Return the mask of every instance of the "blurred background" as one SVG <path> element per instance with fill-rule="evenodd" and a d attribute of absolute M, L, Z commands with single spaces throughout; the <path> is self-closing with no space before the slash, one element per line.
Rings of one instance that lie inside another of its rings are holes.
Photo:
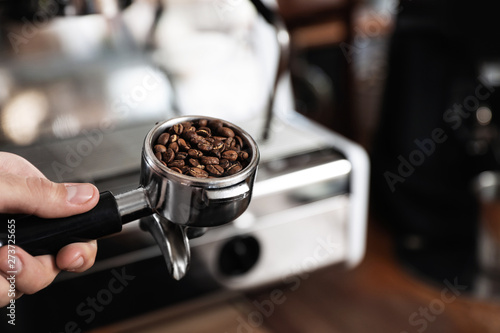
<path fill-rule="evenodd" d="M 170 277 L 154 239 L 136 223 L 128 224 L 121 233 L 100 240 L 97 264 L 86 274 L 63 273 L 45 290 L 17 301 L 16 328 L 1 320 L 2 332 L 288 332 L 500 332 L 500 207 L 497 199 L 500 163 L 497 108 L 500 82 L 500 50 L 494 5 L 488 1 L 402 0 L 38 0 L 0 0 L 0 149 L 24 156 L 50 179 L 59 182 L 86 181 L 117 194 L 138 187 L 141 151 L 145 135 L 156 122 L 183 115 L 203 115 L 222 118 L 241 126 L 256 138 L 262 157 L 249 211 L 232 223 L 191 240 L 192 262 L 187 277 L 177 282 Z"/>

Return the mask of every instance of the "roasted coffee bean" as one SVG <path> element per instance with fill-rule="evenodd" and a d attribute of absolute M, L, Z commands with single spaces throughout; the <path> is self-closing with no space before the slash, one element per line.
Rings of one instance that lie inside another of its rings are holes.
<path fill-rule="evenodd" d="M 206 172 L 206 171 L 196 167 L 191 167 L 193 168 L 189 168 L 188 173 L 190 175 L 199 178 L 207 178 L 208 176 L 208 172 Z"/>
<path fill-rule="evenodd" d="M 171 162 L 175 157 L 175 152 L 170 148 L 168 148 L 166 152 L 161 156 L 163 156 L 163 160 L 167 163 Z"/>
<path fill-rule="evenodd" d="M 208 122 L 208 126 L 214 130 L 214 132 L 217 132 L 218 129 L 222 127 L 223 127 L 223 122 L 220 120 L 212 120 Z"/>
<path fill-rule="evenodd" d="M 247 158 L 248 160 L 249 154 L 247 152 L 243 151 L 242 151 L 238 153 L 238 159 L 242 161 L 246 160 Z"/>
<path fill-rule="evenodd" d="M 189 149 L 188 152 L 187 152 L 190 157 L 195 158 L 201 158 L 199 157 L 203 156 L 203 152 L 199 151 L 201 150 L 193 149 Z"/>
<path fill-rule="evenodd" d="M 242 166 L 239 164 L 234 164 L 227 168 L 226 173 L 229 175 L 233 175 L 242 170 Z"/>
<path fill-rule="evenodd" d="M 175 159 L 181 160 L 185 160 L 188 156 L 188 153 L 186 152 L 180 152 L 175 155 Z"/>
<path fill-rule="evenodd" d="M 186 121 L 172 126 L 159 136 L 153 146 L 155 157 L 159 159 L 161 163 L 176 172 L 196 177 L 210 178 L 234 175 L 249 165 L 250 155 L 243 139 L 232 129 L 228 127 L 220 120 L 211 120 L 201 119 L 195 122 Z"/>
<path fill-rule="evenodd" d="M 212 136 L 215 140 L 219 140 L 225 142 L 223 141 L 227 140 L 227 137 L 219 136 Z"/>
<path fill-rule="evenodd" d="M 196 145 L 197 144 L 202 143 L 200 142 L 205 142 L 205 139 L 201 136 L 195 133 L 195 135 L 190 139 L 191 143 Z"/>
<path fill-rule="evenodd" d="M 184 160 L 174 159 L 173 161 L 167 164 L 169 168 L 170 167 L 177 167 L 179 168 L 185 165 L 185 164 Z"/>
<path fill-rule="evenodd" d="M 206 127 L 208 123 L 208 120 L 206 119 L 202 119 L 198 120 L 198 126 L 201 127 Z"/>
<path fill-rule="evenodd" d="M 221 152 L 220 150 L 212 149 L 209 153 L 210 155 L 218 158 L 219 160 L 221 157 Z"/>
<path fill-rule="evenodd" d="M 234 140 L 237 142 L 235 143 L 241 147 L 243 147 L 243 141 L 241 137 L 240 136 L 236 136 L 235 135 Z"/>
<path fill-rule="evenodd" d="M 206 169 L 211 175 L 217 176 L 221 176 L 224 172 L 224 168 L 219 165 L 208 165 L 207 164 Z"/>
<path fill-rule="evenodd" d="M 154 151 L 156 152 L 163 153 L 165 152 L 167 148 L 163 145 L 158 144 L 154 146 Z"/>
<path fill-rule="evenodd" d="M 206 156 L 202 156 L 200 160 L 202 164 L 207 165 L 214 165 L 219 164 L 219 159 L 216 157 Z"/>
<path fill-rule="evenodd" d="M 234 147 L 234 138 L 230 137 L 229 137 L 225 140 L 224 144 L 227 150 L 228 148 L 228 150 Z"/>
<path fill-rule="evenodd" d="M 219 165 L 225 169 L 226 169 L 232 164 L 226 159 L 220 159 Z"/>
<path fill-rule="evenodd" d="M 178 142 L 177 141 L 179 137 L 177 134 L 171 134 L 169 140 L 170 143 Z"/>
<path fill-rule="evenodd" d="M 236 151 L 232 150 L 227 150 L 222 153 L 222 158 L 225 159 L 226 159 L 232 162 L 232 161 L 236 161 L 238 157 L 238 153 Z"/>
<path fill-rule="evenodd" d="M 181 169 L 177 167 L 170 167 L 171 170 L 177 172 L 181 174 L 183 173 Z"/>
<path fill-rule="evenodd" d="M 188 158 L 188 163 L 193 167 L 199 167 L 201 164 L 199 160 L 194 158 L 190 158 L 189 160 Z"/>
<path fill-rule="evenodd" d="M 210 136 L 211 135 L 211 131 L 210 128 L 206 127 L 201 127 L 195 132 L 199 135 L 206 138 Z"/>
<path fill-rule="evenodd" d="M 213 143 L 213 149 L 218 150 L 219 150 L 223 149 L 224 145 L 224 142 L 220 140 L 216 139 L 215 139 Z"/>
<path fill-rule="evenodd" d="M 211 143 L 204 141 L 206 142 L 201 142 L 197 145 L 198 149 L 204 152 L 207 152 L 213 149 L 213 145 Z"/>
<path fill-rule="evenodd" d="M 178 144 L 180 148 L 181 149 L 185 151 L 189 150 L 191 148 L 190 146 L 184 139 L 180 138 L 179 137 L 177 144 L 178 142 Z"/>
<path fill-rule="evenodd" d="M 219 128 L 218 129 L 218 134 L 222 136 L 228 137 L 234 137 L 235 135 L 233 130 L 227 127 L 221 127 Z"/>
<path fill-rule="evenodd" d="M 191 141 L 193 138 L 194 137 L 198 135 L 196 134 L 195 130 L 191 130 L 193 131 L 188 131 L 183 133 L 183 138 L 186 140 Z"/>
<path fill-rule="evenodd" d="M 175 153 L 178 153 L 179 151 L 179 146 L 177 142 L 173 142 L 169 144 L 168 148 L 172 149 Z"/>
<path fill-rule="evenodd" d="M 176 124 L 172 126 L 172 130 L 175 134 L 180 135 L 183 133 L 184 127 L 182 124 Z"/>
<path fill-rule="evenodd" d="M 167 142 L 168 143 L 170 136 L 170 134 L 168 133 L 164 133 L 160 135 L 157 141 L 158 144 L 166 146 Z"/>

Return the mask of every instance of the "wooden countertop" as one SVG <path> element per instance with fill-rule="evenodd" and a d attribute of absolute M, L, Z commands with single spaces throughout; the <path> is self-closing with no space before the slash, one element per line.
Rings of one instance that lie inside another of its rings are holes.
<path fill-rule="evenodd" d="M 154 333 L 158 332 L 179 333 L 361 333 L 374 333 L 411 333 L 415 332 L 438 333 L 487 333 L 500 332 L 500 303 L 489 302 L 473 298 L 459 291 L 440 289 L 430 285 L 404 271 L 394 259 L 387 234 L 379 228 L 371 226 L 369 232 L 369 238 L 366 258 L 357 268 L 349 270 L 338 267 L 330 267 L 314 273 L 301 275 L 287 284 L 272 287 L 246 294 L 231 293 L 211 297 L 188 304 L 155 312 L 148 315 L 94 331 L 94 333 L 124 333 L 129 332 Z"/>

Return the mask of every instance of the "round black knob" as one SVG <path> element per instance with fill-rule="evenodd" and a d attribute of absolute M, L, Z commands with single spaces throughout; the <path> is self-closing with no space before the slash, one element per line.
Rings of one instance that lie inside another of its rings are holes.
<path fill-rule="evenodd" d="M 249 236 L 238 236 L 231 239 L 222 246 L 219 257 L 219 269 L 221 273 L 227 276 L 234 276 L 241 275 L 249 271 L 258 261 L 260 254 L 260 246 L 256 238 Z"/>

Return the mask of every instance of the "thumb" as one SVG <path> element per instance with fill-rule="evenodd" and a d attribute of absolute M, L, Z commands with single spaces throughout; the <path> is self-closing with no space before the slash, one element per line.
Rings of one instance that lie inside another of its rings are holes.
<path fill-rule="evenodd" d="M 45 178 L 37 177 L 24 177 L 12 174 L 2 175 L 0 182 L 0 193 L 7 193 L 11 194 L 0 199 L 0 211 L 6 213 L 20 213 L 34 215 L 44 218 L 52 218 L 65 217 L 82 213 L 92 209 L 97 203 L 99 199 L 99 193 L 96 187 L 91 184 L 82 183 L 82 184 L 71 183 L 61 184 L 55 183 Z"/>

